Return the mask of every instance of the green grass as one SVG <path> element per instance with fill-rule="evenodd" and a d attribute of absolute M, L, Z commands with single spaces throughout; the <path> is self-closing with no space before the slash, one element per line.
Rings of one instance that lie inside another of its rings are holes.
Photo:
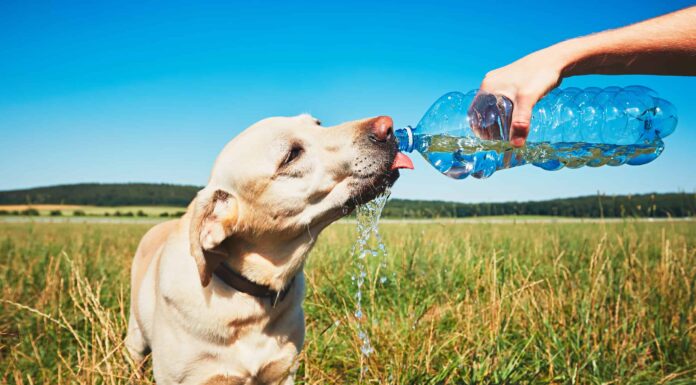
<path fill-rule="evenodd" d="M 308 289 L 306 301 L 307 335 L 297 382 L 308 384 L 389 384 L 696 384 L 696 222 L 607 224 L 388 224 L 381 227 L 390 254 L 387 284 L 380 284 L 372 273 L 364 305 L 369 318 L 362 326 L 369 332 L 376 351 L 362 363 L 369 369 L 361 375 L 359 345 L 353 313 L 352 259 L 348 254 L 355 237 L 353 224 L 336 224 L 325 231 L 306 265 Z M 0 224 L 0 382 L 21 384 L 62 383 L 114 384 L 128 382 L 133 368 L 123 348 L 128 304 L 128 272 L 131 256 L 148 225 L 30 224 Z"/>

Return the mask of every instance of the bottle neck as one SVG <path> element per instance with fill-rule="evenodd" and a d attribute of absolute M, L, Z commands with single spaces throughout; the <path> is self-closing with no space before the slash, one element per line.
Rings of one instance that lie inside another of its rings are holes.
<path fill-rule="evenodd" d="M 401 129 L 395 130 L 394 134 L 396 138 L 398 143 L 398 147 L 399 151 L 411 153 L 414 149 L 415 141 L 414 142 L 413 128 L 409 126 L 405 126 L 407 127 Z"/>

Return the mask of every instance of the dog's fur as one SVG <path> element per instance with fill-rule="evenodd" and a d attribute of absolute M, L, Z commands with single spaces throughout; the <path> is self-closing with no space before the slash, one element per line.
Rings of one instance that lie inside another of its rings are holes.
<path fill-rule="evenodd" d="M 265 119 L 248 128 L 226 145 L 216 160 L 207 186 L 199 192 L 182 218 L 155 225 L 143 238 L 136 252 L 132 268 L 131 310 L 126 345 L 133 359 L 140 364 L 151 350 L 154 374 L 157 384 L 291 384 L 304 338 L 304 316 L 302 306 L 304 291 L 303 264 L 318 235 L 326 226 L 382 191 L 398 177 L 398 171 L 389 169 L 396 153 L 396 144 L 392 135 L 386 141 L 368 137 L 375 118 L 325 128 L 309 115 Z M 293 281 L 286 297 L 274 307 L 270 300 L 250 296 L 227 285 L 212 273 L 222 261 L 250 280 L 279 292 Z"/>

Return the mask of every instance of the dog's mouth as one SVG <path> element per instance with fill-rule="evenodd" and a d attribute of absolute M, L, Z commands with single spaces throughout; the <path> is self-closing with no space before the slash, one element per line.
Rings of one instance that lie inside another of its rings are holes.
<path fill-rule="evenodd" d="M 399 170 L 403 168 L 413 169 L 413 165 L 409 157 L 395 149 L 386 157 L 385 162 L 381 162 L 368 173 L 354 175 L 355 180 L 352 184 L 352 193 L 350 199 L 346 202 L 345 207 L 352 211 L 357 206 L 370 201 L 383 193 L 396 182 L 400 175 Z"/>
<path fill-rule="evenodd" d="M 399 177 L 400 175 L 398 170 L 393 170 L 372 178 L 363 181 L 359 187 L 355 189 L 353 195 L 347 204 L 348 208 L 353 209 L 359 205 L 366 203 L 370 201 L 386 191 L 387 188 L 392 186 Z"/>

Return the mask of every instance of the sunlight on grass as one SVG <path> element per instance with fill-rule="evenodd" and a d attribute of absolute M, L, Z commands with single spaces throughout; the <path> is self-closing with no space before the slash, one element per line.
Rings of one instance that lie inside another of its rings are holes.
<path fill-rule="evenodd" d="M 306 301 L 307 335 L 298 382 L 308 384 L 346 383 L 435 384 L 599 383 L 628 384 L 694 384 L 696 353 L 696 223 L 624 223 L 605 224 L 385 224 L 381 230 L 390 253 L 387 283 L 381 284 L 375 271 L 380 261 L 374 261 L 362 305 L 367 315 L 361 327 L 369 332 L 375 351 L 365 363 L 369 369 L 361 379 L 359 346 L 355 321 L 349 250 L 355 239 L 354 224 L 336 224 L 327 229 L 312 253 L 306 268 L 308 291 Z M 123 347 L 128 306 L 129 266 L 135 247 L 148 225 L 70 224 L 0 224 L 0 342 L 2 383 L 30 384 L 57 383 L 120 384 L 133 380 L 133 366 Z"/>

